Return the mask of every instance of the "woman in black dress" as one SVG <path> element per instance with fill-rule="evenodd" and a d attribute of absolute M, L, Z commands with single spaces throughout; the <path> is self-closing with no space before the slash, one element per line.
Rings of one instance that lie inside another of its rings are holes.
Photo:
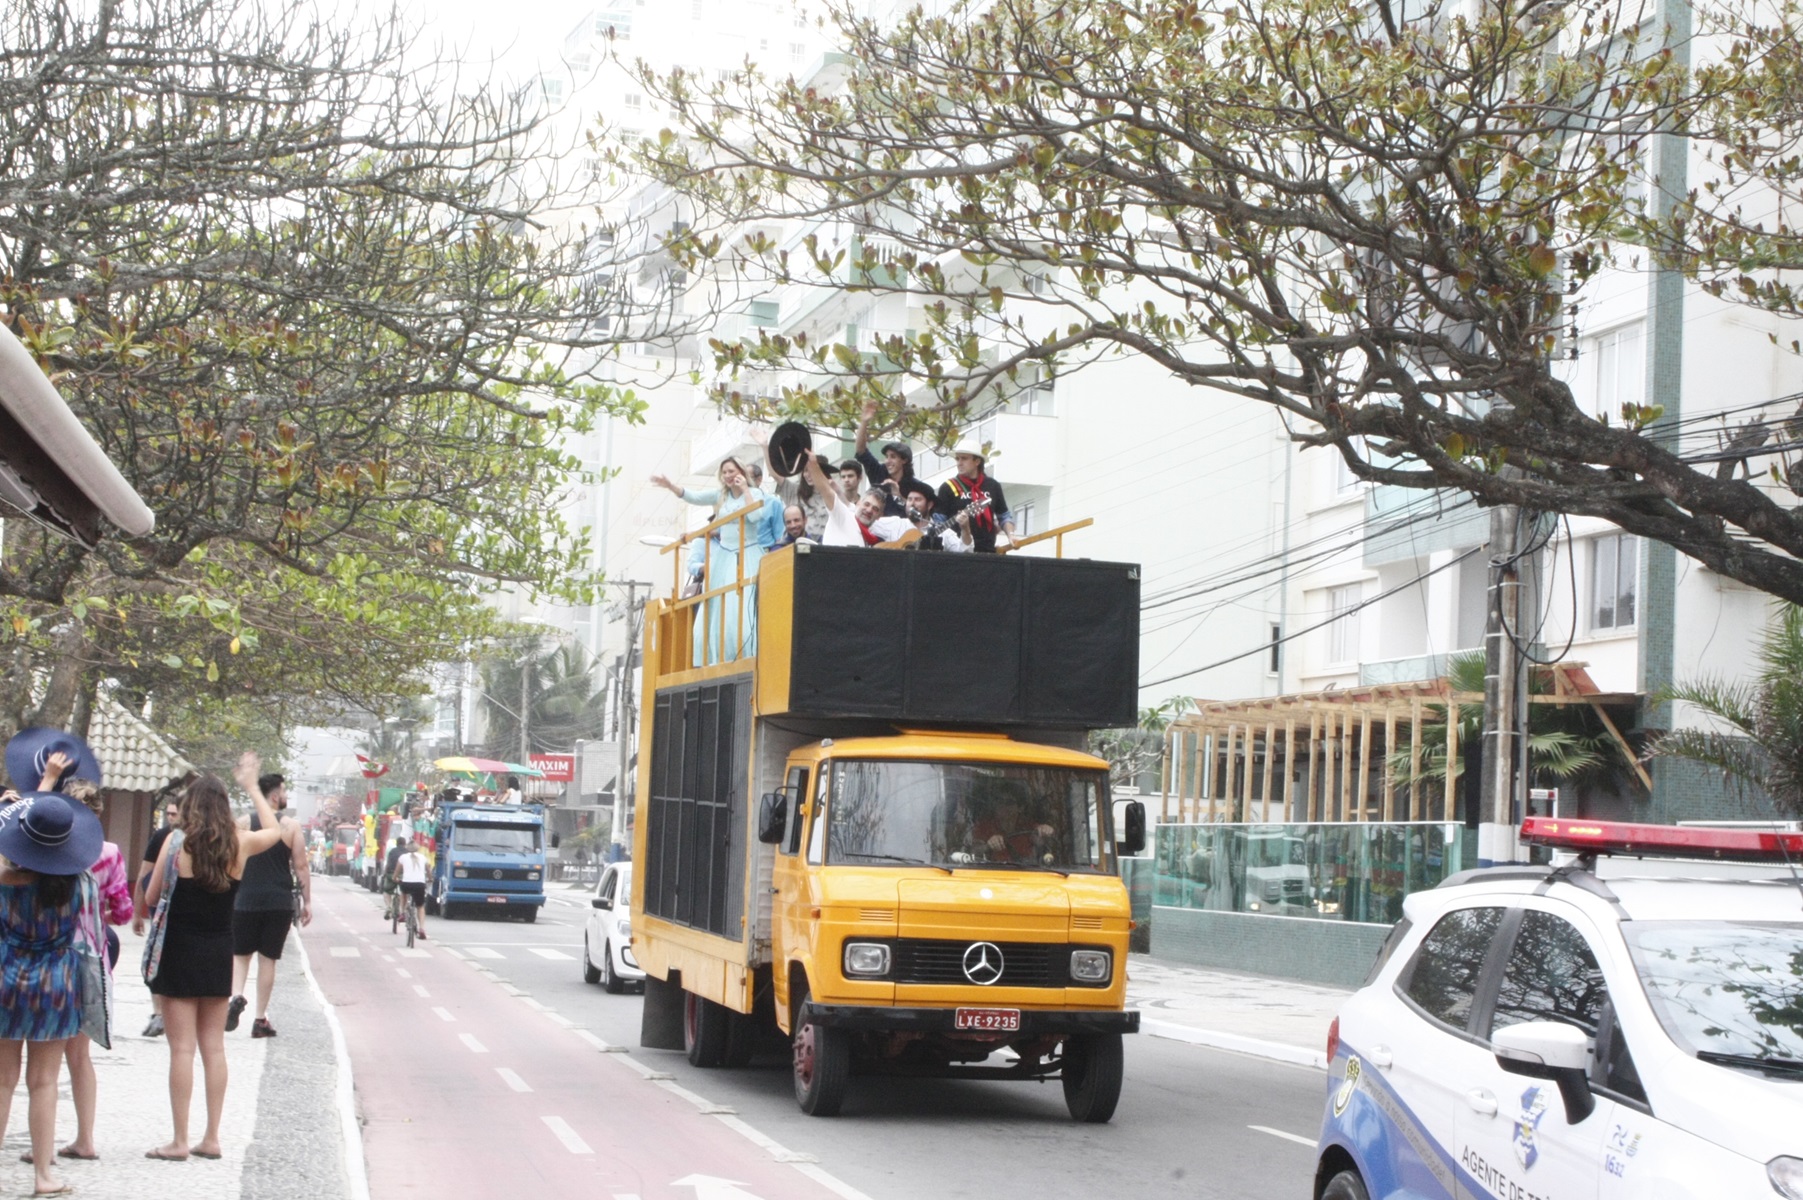
<path fill-rule="evenodd" d="M 162 999 L 165 1028 L 171 1056 L 169 1073 L 173 1126 L 172 1141 L 146 1153 L 151 1158 L 180 1161 L 188 1157 L 219 1158 L 222 1154 L 219 1133 L 228 1075 L 224 1044 L 226 1015 L 232 988 L 232 910 L 247 858 L 278 843 L 284 831 L 256 782 L 261 765 L 255 754 L 245 754 L 236 775 L 257 806 L 261 826 L 256 832 L 236 827 L 223 782 L 208 774 L 190 785 L 181 803 L 180 842 L 173 836 L 163 846 L 146 891 L 147 903 L 154 908 L 163 893 L 172 847 L 176 856 L 177 880 L 170 901 L 160 962 L 150 987 Z M 197 1048 L 204 1067 L 207 1117 L 205 1136 L 190 1146 L 189 1125 L 194 1059 Z"/>

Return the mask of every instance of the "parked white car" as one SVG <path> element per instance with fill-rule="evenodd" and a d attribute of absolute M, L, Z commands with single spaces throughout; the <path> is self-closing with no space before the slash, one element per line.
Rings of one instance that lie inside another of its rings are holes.
<path fill-rule="evenodd" d="M 630 984 L 642 985 L 645 975 L 632 955 L 630 947 L 631 932 L 630 919 L 632 884 L 632 865 L 629 860 L 606 866 L 591 897 L 591 909 L 586 920 L 582 966 L 584 982 L 592 984 L 600 982 L 609 993 L 620 993 Z"/>
<path fill-rule="evenodd" d="M 1579 852 L 1717 854 L 1777 862 L 1776 870 L 1730 878 L 1713 865 L 1616 863 L 1600 878 L 1588 859 L 1561 868 L 1500 867 L 1457 875 L 1435 890 L 1411 895 L 1371 982 L 1348 1000 L 1329 1032 L 1330 1073 L 1313 1195 L 1319 1200 L 1487 1199 L 1714 1200 L 1761 1197 L 1803 1200 L 1803 888 L 1782 860 L 1803 858 L 1803 836 L 1726 832 L 1540 818 L 1528 821 L 1539 841 Z"/>

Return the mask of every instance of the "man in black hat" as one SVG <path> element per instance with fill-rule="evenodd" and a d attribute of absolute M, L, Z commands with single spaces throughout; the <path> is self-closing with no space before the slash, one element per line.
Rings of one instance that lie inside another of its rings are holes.
<path fill-rule="evenodd" d="M 912 474 L 913 451 L 905 442 L 891 441 L 882 447 L 883 459 L 880 463 L 868 449 L 870 424 L 876 413 L 875 401 L 867 401 L 863 408 L 855 440 L 855 458 L 862 465 L 872 487 L 882 489 L 886 497 L 884 516 L 906 516 L 905 494 L 916 484 L 926 486 Z"/>
<path fill-rule="evenodd" d="M 281 841 L 247 859 L 233 910 L 233 994 L 227 1010 L 226 1031 L 235 1030 L 248 1003 L 244 993 L 253 954 L 257 959 L 257 1014 L 252 1027 L 252 1038 L 272 1037 L 276 1032 L 267 1017 L 277 965 L 282 956 L 288 932 L 296 916 L 294 892 L 300 890 L 299 922 L 304 926 L 310 922 L 310 872 L 303 827 L 286 813 L 285 779 L 278 772 L 259 776 L 257 785 L 276 812 L 283 834 Z M 256 831 L 260 825 L 255 812 L 238 820 L 239 827 Z"/>

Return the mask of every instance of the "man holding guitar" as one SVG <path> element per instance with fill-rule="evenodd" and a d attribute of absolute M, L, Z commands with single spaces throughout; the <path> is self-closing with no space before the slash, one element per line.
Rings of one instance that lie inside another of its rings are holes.
<path fill-rule="evenodd" d="M 962 519 L 968 521 L 976 552 L 991 553 L 995 552 L 998 532 L 1014 536 L 1015 526 L 1000 483 L 985 474 L 985 459 L 981 445 L 968 436 L 960 440 L 953 452 L 958 474 L 939 487 L 936 509 L 954 525 Z"/>

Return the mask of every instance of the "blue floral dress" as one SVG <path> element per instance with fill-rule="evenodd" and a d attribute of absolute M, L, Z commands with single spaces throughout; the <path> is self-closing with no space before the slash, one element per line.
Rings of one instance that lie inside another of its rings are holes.
<path fill-rule="evenodd" d="M 53 1041 L 73 1037 L 79 1030 L 81 1016 L 77 909 L 73 901 L 58 909 L 41 906 L 36 883 L 20 885 L 0 885 L 0 1040 Z"/>

